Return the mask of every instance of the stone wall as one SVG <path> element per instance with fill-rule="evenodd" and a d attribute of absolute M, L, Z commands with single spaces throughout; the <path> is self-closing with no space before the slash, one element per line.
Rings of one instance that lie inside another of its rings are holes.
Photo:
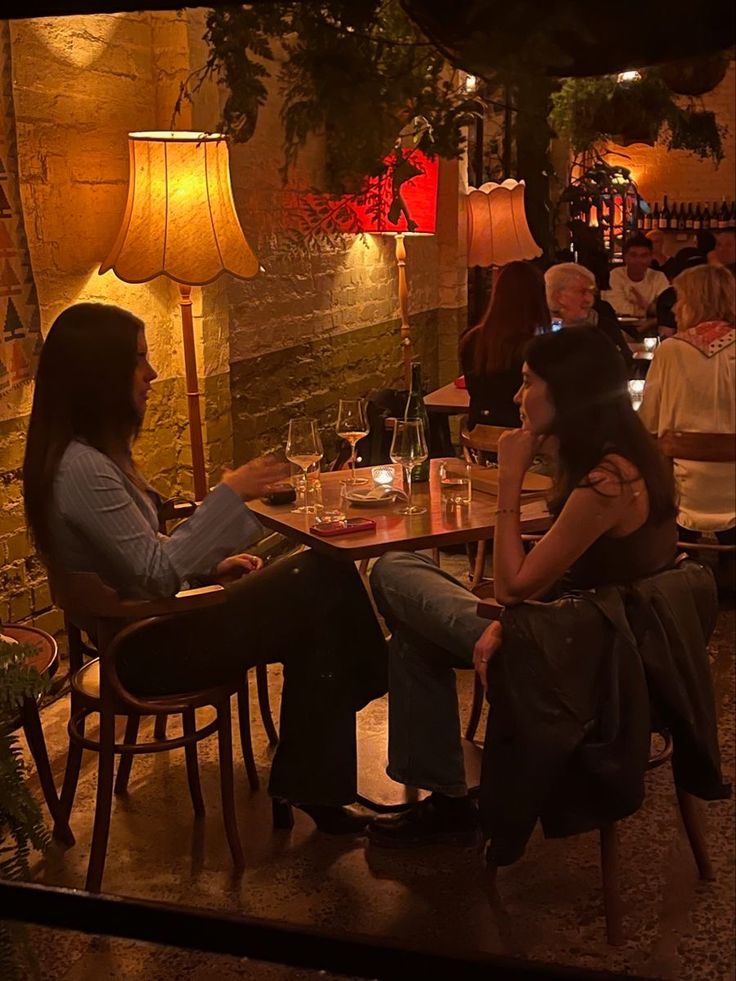
<path fill-rule="evenodd" d="M 191 490 L 177 289 L 165 279 L 134 287 L 96 271 L 114 240 L 126 199 L 128 175 L 127 131 L 170 128 L 180 81 L 206 60 L 202 38 L 204 11 L 102 15 L 18 21 L 10 25 L 22 201 L 45 335 L 57 313 L 72 303 L 87 300 L 117 303 L 145 319 L 152 363 L 160 373 L 152 392 L 145 427 L 136 451 L 146 473 L 164 494 Z M 290 414 L 307 407 L 329 429 L 339 395 L 360 395 L 399 382 L 398 294 L 392 241 L 376 239 L 358 240 L 332 255 L 294 255 L 286 249 L 283 233 L 284 194 L 278 169 L 283 155 L 278 99 L 272 98 L 262 112 L 253 142 L 232 149 L 231 162 L 235 199 L 245 233 L 266 270 L 252 281 L 236 282 L 225 277 L 193 295 L 196 345 L 204 406 L 205 453 L 211 482 L 233 457 L 233 429 L 236 461 L 282 443 Z M 458 165 L 442 166 L 438 236 L 407 241 L 411 317 L 416 348 L 430 386 L 450 379 L 457 371 L 457 338 L 465 318 L 465 271 L 457 217 Z M 20 417 L 0 425 L 0 560 L 0 618 L 31 621 L 57 633 L 61 619 L 51 607 L 43 571 L 26 538 L 19 487 L 28 409 L 26 405 Z M 174 124 L 179 129 L 213 130 L 222 94 L 209 84 Z M 301 186 L 318 184 L 323 161 L 321 143 L 314 139 L 300 159 L 294 181 Z"/>

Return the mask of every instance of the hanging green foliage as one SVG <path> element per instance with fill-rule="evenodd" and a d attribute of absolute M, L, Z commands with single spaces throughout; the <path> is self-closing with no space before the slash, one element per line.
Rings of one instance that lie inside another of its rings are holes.
<path fill-rule="evenodd" d="M 424 37 L 405 14 L 398 0 L 327 0 L 316 5 L 292 1 L 215 9 L 208 14 L 206 38 L 211 50 L 206 64 L 183 89 L 179 104 L 212 75 L 229 89 L 219 126 L 234 142 L 246 142 L 254 133 L 259 111 L 268 99 L 267 78 L 276 77 L 283 100 L 281 114 L 285 132 L 284 159 L 276 162 L 284 178 L 310 135 L 321 134 L 325 142 L 325 190 L 335 194 L 357 192 L 366 176 L 381 173 L 383 160 L 400 132 L 414 116 L 424 116 L 432 126 L 419 145 L 426 153 L 452 159 L 461 156 L 464 143 L 463 129 L 479 106 L 460 86 L 460 73 L 449 69 L 440 52 Z"/>
<path fill-rule="evenodd" d="M 552 98 L 553 108 L 550 121 L 557 134 L 568 138 L 575 153 L 583 153 L 602 149 L 609 141 L 625 145 L 637 142 L 654 143 L 661 138 L 668 148 L 688 150 L 702 158 L 710 158 L 718 165 L 724 156 L 722 140 L 726 130 L 717 123 L 714 113 L 703 109 L 692 99 L 681 105 L 656 68 L 642 69 L 640 78 L 620 82 L 617 76 L 566 79 Z"/>

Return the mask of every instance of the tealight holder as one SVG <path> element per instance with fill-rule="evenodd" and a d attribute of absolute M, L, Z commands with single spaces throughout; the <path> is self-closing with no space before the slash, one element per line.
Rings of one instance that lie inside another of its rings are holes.
<path fill-rule="evenodd" d="M 643 345 L 645 350 L 649 352 L 653 352 L 656 348 L 659 342 L 659 337 L 645 337 L 643 340 Z"/>
<path fill-rule="evenodd" d="M 628 382 L 628 390 L 631 402 L 633 408 L 638 411 L 642 402 L 645 385 L 645 379 L 633 379 Z"/>
<path fill-rule="evenodd" d="M 374 466 L 371 471 L 373 481 L 375 485 L 387 487 L 392 485 L 395 479 L 396 474 L 393 468 L 389 466 Z"/>

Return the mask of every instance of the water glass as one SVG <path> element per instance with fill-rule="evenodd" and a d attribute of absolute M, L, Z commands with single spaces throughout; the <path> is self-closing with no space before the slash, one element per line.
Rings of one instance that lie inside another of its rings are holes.
<path fill-rule="evenodd" d="M 463 460 L 451 460 L 441 463 L 439 475 L 440 479 L 441 500 L 443 507 L 457 507 L 468 506 L 472 501 L 471 466 Z"/>
<path fill-rule="evenodd" d="M 396 419 L 390 452 L 392 462 L 401 464 L 404 471 L 407 490 L 407 506 L 398 509 L 398 513 L 408 515 L 422 514 L 426 512 L 426 508 L 412 504 L 412 482 L 411 477 L 412 469 L 426 460 L 429 454 L 422 421 L 418 419 Z"/>
<path fill-rule="evenodd" d="M 641 405 L 643 398 L 643 394 L 645 386 L 645 379 L 633 379 L 628 382 L 628 390 L 632 406 L 637 412 Z"/>

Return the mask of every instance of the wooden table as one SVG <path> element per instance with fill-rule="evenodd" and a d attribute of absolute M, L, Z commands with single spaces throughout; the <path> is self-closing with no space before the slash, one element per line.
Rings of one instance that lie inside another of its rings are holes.
<path fill-rule="evenodd" d="M 474 489 L 472 502 L 467 507 L 446 509 L 442 505 L 438 471 L 443 460 L 430 460 L 430 482 L 414 485 L 413 502 L 428 509 L 423 515 L 404 515 L 397 513 L 402 503 L 387 504 L 376 507 L 347 507 L 347 517 L 371 517 L 376 523 L 376 530 L 326 538 L 314 534 L 308 529 L 315 523 L 315 514 L 292 514 L 292 505 L 272 506 L 259 500 L 250 502 L 249 507 L 267 527 L 333 558 L 348 561 L 377 557 L 388 551 L 397 550 L 417 551 L 421 549 L 474 542 L 493 537 L 496 519 L 497 497 Z M 522 531 L 531 532 L 547 529 L 550 520 L 539 501 L 522 507 Z M 346 479 L 346 471 L 321 474 L 322 488 Z M 357 469 L 356 474 L 371 478 L 370 468 Z M 395 485 L 401 487 L 401 468 L 395 466 L 396 476 Z"/>
<path fill-rule="evenodd" d="M 430 393 L 424 397 L 424 403 L 428 412 L 450 415 L 463 414 L 468 412 L 470 401 L 467 389 L 459 388 L 452 382 Z"/>

